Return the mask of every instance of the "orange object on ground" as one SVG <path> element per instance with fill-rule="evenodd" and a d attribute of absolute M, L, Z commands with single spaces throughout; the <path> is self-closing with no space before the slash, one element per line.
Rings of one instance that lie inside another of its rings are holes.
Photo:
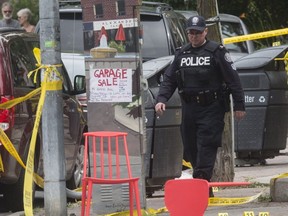
<path fill-rule="evenodd" d="M 120 184 L 129 183 L 129 196 L 130 216 L 133 216 L 134 195 L 136 201 L 136 205 L 138 216 L 142 216 L 141 211 L 138 183 L 139 178 L 133 178 L 132 176 L 126 138 L 128 133 L 122 132 L 100 131 L 98 132 L 90 132 L 84 133 L 85 140 L 84 159 L 84 171 L 82 181 L 82 197 L 81 216 L 87 215 L 86 216 L 90 215 L 90 210 L 92 195 L 92 190 L 93 184 Z M 126 160 L 120 164 L 120 154 L 124 154 Z M 89 165 L 90 159 L 92 168 L 91 175 L 87 172 Z M 127 169 L 124 169 L 124 172 L 121 172 L 120 165 L 122 168 L 125 164 Z M 92 156 L 91 160 L 89 157 L 89 151 Z"/>
<path fill-rule="evenodd" d="M 171 216 L 189 216 L 187 215 L 196 216 L 203 216 L 208 205 L 209 193 L 209 186 L 207 181 L 202 179 L 178 179 L 176 180 L 168 180 L 165 184 L 165 193 L 164 198 L 166 207 L 170 213 Z"/>

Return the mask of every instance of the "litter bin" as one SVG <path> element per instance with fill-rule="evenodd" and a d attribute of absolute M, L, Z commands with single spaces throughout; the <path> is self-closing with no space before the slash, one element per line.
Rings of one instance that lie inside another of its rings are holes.
<path fill-rule="evenodd" d="M 162 116 L 157 117 L 154 110 L 155 102 L 155 98 L 158 93 L 163 73 L 173 59 L 173 56 L 171 56 L 143 63 L 143 75 L 147 81 L 148 87 L 146 91 L 144 91 L 144 98 L 145 116 L 147 147 L 144 158 L 145 173 L 146 193 L 149 197 L 157 190 L 163 187 L 167 180 L 176 178 L 181 176 L 182 170 L 183 146 L 180 132 L 181 116 L 182 115 L 180 98 L 177 92 L 177 90 L 167 103 L 165 112 Z"/>
<path fill-rule="evenodd" d="M 246 110 L 247 114 L 243 121 L 235 121 L 235 148 L 236 158 L 235 165 L 256 164 L 265 164 L 267 158 L 273 158 L 280 155 L 280 151 L 286 148 L 288 117 L 288 96 L 287 73 L 285 70 L 285 65 L 283 60 L 275 60 L 275 58 L 283 58 L 288 49 L 288 46 L 281 46 L 277 47 L 272 47 L 260 50 L 254 53 L 244 57 L 236 61 L 235 65 L 239 73 L 240 79 L 244 90 Z"/>

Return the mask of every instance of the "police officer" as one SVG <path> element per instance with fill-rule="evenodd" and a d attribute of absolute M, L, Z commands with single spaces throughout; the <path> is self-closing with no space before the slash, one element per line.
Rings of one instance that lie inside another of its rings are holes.
<path fill-rule="evenodd" d="M 186 29 L 190 43 L 181 48 L 175 53 L 175 57 L 173 62 L 165 72 L 164 79 L 162 83 L 156 101 L 155 110 L 158 115 L 162 115 L 165 110 L 165 102 L 167 102 L 177 88 L 182 101 L 182 118 L 181 131 L 184 148 L 184 156 L 191 164 L 193 168 L 193 178 L 200 178 L 210 181 L 212 175 L 217 153 L 217 148 L 221 146 L 221 138 L 224 127 L 224 115 L 227 110 L 227 102 L 229 108 L 229 96 L 227 89 L 231 92 L 233 98 L 234 110 L 234 115 L 237 120 L 242 119 L 245 115 L 244 95 L 238 74 L 229 54 L 227 50 L 220 44 L 213 41 L 209 41 L 206 37 L 208 31 L 204 17 L 199 16 L 193 16 L 188 19 Z M 210 192 L 210 197 L 214 194 Z"/>

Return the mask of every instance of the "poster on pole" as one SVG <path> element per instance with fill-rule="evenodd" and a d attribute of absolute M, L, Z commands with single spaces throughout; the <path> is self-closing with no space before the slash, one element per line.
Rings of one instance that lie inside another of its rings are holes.
<path fill-rule="evenodd" d="M 91 68 L 90 71 L 90 93 L 89 102 L 132 102 L 132 69 L 126 68 Z"/>

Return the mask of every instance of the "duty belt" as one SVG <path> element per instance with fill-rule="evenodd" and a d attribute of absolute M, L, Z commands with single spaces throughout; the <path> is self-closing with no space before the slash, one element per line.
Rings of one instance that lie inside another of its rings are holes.
<path fill-rule="evenodd" d="M 187 103 L 196 103 L 200 105 L 205 106 L 210 104 L 217 100 L 218 100 L 219 96 L 219 92 L 218 91 L 204 90 L 206 91 L 201 91 L 194 94 L 188 93 L 182 93 L 181 96 L 183 100 Z"/>

